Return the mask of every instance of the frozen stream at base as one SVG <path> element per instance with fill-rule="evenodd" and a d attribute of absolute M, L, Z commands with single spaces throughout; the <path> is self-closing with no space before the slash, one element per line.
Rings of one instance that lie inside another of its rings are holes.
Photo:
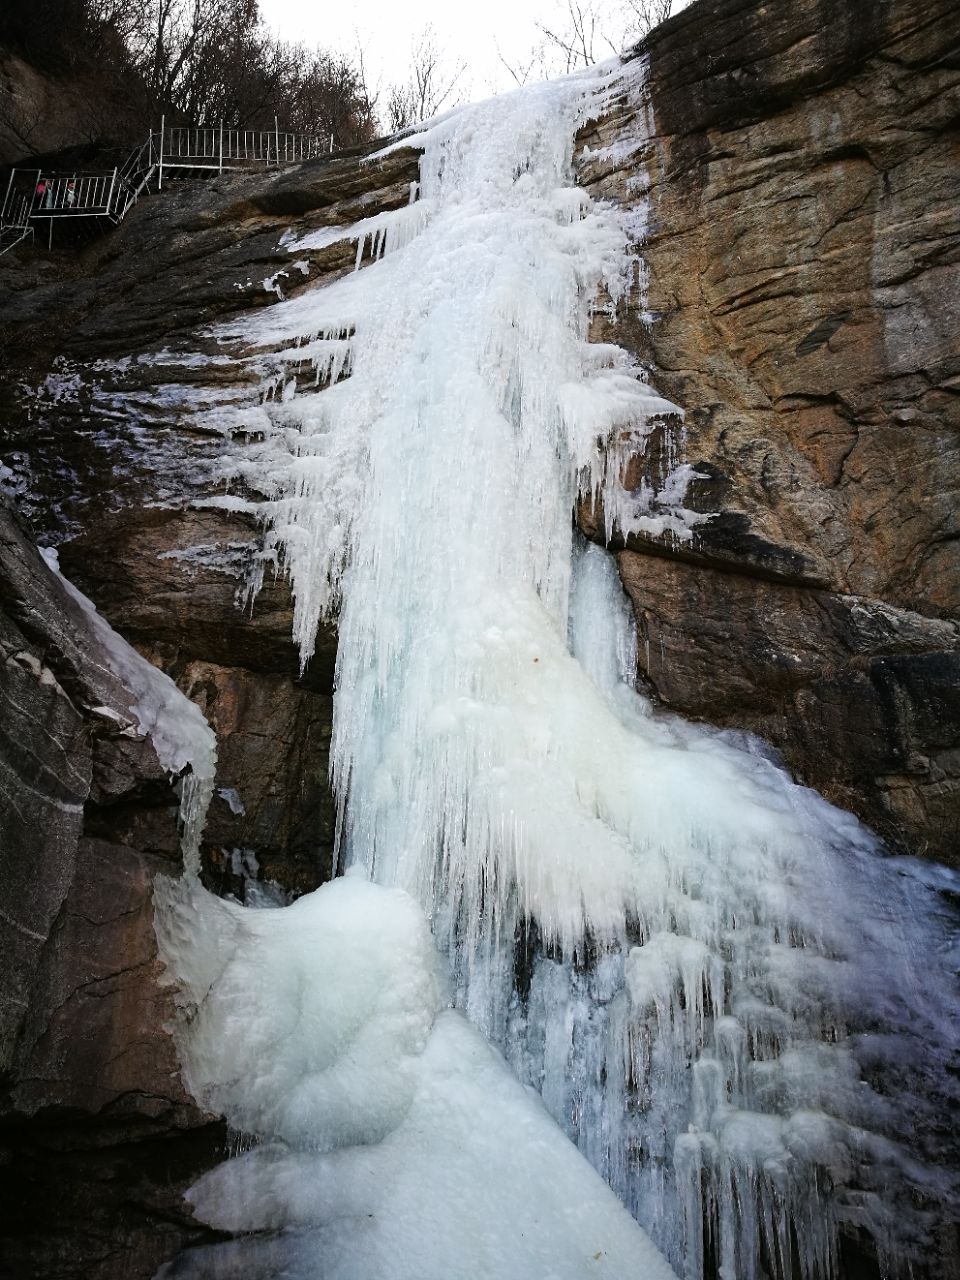
<path fill-rule="evenodd" d="M 362 271 L 270 307 L 223 337 L 283 390 L 256 413 L 261 442 L 237 448 L 232 470 L 252 489 L 297 593 L 296 633 L 306 660 L 320 620 L 340 611 L 333 758 L 346 877 L 285 909 L 254 912 L 210 897 L 191 879 L 161 887 L 160 942 L 185 994 L 180 1046 L 189 1087 L 259 1145 L 207 1176 L 191 1193 L 200 1217 L 222 1228 L 271 1234 L 185 1257 L 168 1274 L 420 1280 L 670 1276 L 722 1275 L 723 1280 L 836 1276 L 839 1231 L 871 1234 L 891 1260 L 919 1251 L 954 1189 L 935 1157 L 958 1089 L 944 1067 L 957 1042 L 956 968 L 941 891 L 956 881 L 938 868 L 883 858 L 855 820 L 795 785 L 752 743 L 657 715 L 634 692 L 631 624 L 612 563 L 602 550 L 575 546 L 570 519 L 577 493 L 596 489 L 620 526 L 690 536 L 682 465 L 664 477 L 660 494 L 620 489 L 621 461 L 673 407 L 660 400 L 622 350 L 586 342 L 592 299 L 623 297 L 633 266 L 624 228 L 572 184 L 573 134 L 614 93 L 644 94 L 641 63 L 542 85 L 449 114 L 424 132 L 419 198 L 356 229 L 319 231 L 289 249 L 354 237 Z M 544 1110 L 533 1091 L 645 1229 L 641 1231 Z"/>

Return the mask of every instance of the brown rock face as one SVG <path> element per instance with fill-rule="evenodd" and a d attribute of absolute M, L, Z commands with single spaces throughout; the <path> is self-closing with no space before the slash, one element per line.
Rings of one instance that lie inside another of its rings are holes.
<path fill-rule="evenodd" d="M 895 843 L 908 841 L 918 855 L 950 853 L 955 836 L 957 743 L 960 738 L 960 685 L 956 678 L 957 626 L 860 598 L 813 590 L 624 551 L 619 556 L 621 574 L 639 622 L 639 653 L 642 672 L 661 700 L 675 710 L 719 724 L 745 726 L 781 747 L 787 763 L 802 776 L 816 776 L 818 787 L 833 803 L 869 813 L 878 832 Z"/>
<path fill-rule="evenodd" d="M 244 573 L 259 549 L 259 531 L 250 519 L 228 512 L 162 509 L 122 511 L 90 533 L 62 545 L 62 566 L 97 599 L 99 608 L 201 707 L 218 736 L 217 786 L 204 834 L 203 853 L 211 885 L 243 897 L 246 874 L 260 875 L 295 893 L 309 891 L 331 875 L 334 817 L 327 777 L 336 637 L 331 631 L 322 636 L 308 674 L 300 678 L 298 657 L 291 639 L 292 607 L 286 582 L 268 577 L 252 608 L 244 605 Z"/>
<path fill-rule="evenodd" d="M 149 742 L 136 732 L 130 697 L 110 674 L 87 616 L 42 561 L 4 507 L 0 509 L 0 811 L 3 815 L 0 931 L 4 961 L 0 978 L 0 1192 L 4 1205 L 3 1275 L 106 1279 L 127 1274 L 149 1274 L 173 1248 L 211 1236 L 184 1209 L 181 1192 L 222 1154 L 226 1135 L 217 1119 L 199 1111 L 180 1083 L 175 1047 L 164 1029 L 174 1013 L 170 991 L 163 986 L 153 926 L 152 889 L 154 875 L 179 873 L 177 797 Z"/>
<path fill-rule="evenodd" d="M 580 177 L 594 192 L 631 207 L 638 171 L 649 179 L 648 294 L 634 299 L 612 325 L 612 337 L 653 365 L 655 386 L 686 411 L 684 440 L 674 427 L 672 446 L 698 468 L 686 505 L 709 516 L 688 544 L 632 537 L 619 562 L 641 628 L 640 675 L 662 702 L 690 716 L 756 731 L 774 742 L 798 777 L 858 813 L 896 846 L 953 862 L 960 858 L 960 655 L 955 623 L 960 616 L 960 398 L 960 136 L 959 12 L 949 0 L 838 7 L 810 1 L 762 6 L 726 0 L 692 5 L 647 40 L 652 136 L 644 140 L 642 104 L 626 101 L 582 139 L 594 152 L 614 142 L 636 142 L 626 162 L 585 155 Z M 597 512 L 581 512 L 584 530 L 597 537 Z M 647 467 L 662 480 L 661 459 L 652 456 Z"/>
<path fill-rule="evenodd" d="M 325 631 L 305 673 L 292 640 L 293 609 L 288 585 L 268 567 L 252 605 L 247 586 L 262 568 L 262 529 L 246 512 L 208 504 L 226 492 L 219 473 L 227 438 L 197 426 L 196 403 L 258 402 L 260 389 L 240 360 L 225 361 L 204 327 L 229 314 L 277 300 L 263 281 L 306 284 L 277 241 L 290 224 L 354 222 L 371 211 L 407 203 L 417 157 L 408 152 L 381 166 L 341 158 L 285 173 L 185 185 L 143 205 L 109 238 L 59 259 L 3 259 L 0 281 L 0 454 L 13 473 L 19 506 L 39 542 L 59 544 L 62 567 L 113 625 L 197 701 L 218 736 L 218 771 L 202 849 L 206 882 L 219 892 L 280 898 L 312 890 L 332 873 L 334 810 L 327 779 L 336 637 Z M 212 1236 L 191 1220 L 181 1193 L 224 1153 L 224 1125 L 197 1110 L 180 1083 L 174 1047 L 165 1030 L 174 1015 L 169 991 L 159 984 L 152 902 L 153 876 L 180 868 L 176 797 L 149 744 L 130 735 L 129 699 L 105 671 L 83 615 L 14 523 L 0 524 L 0 802 L 0 919 L 5 961 L 0 987 L 2 1197 L 12 1221 L 0 1273 L 63 1280 L 146 1280 L 179 1249 Z M 299 255 L 311 280 L 353 269 L 354 248 L 343 244 Z"/>
<path fill-rule="evenodd" d="M 300 688 L 286 678 L 191 661 L 179 678 L 185 692 L 203 709 L 219 740 L 218 789 L 211 804 L 203 837 L 213 887 L 244 897 L 244 882 L 236 868 L 246 862 L 246 872 L 280 885 L 284 890 L 300 895 L 332 877 L 334 807 L 327 780 L 333 696 Z"/>

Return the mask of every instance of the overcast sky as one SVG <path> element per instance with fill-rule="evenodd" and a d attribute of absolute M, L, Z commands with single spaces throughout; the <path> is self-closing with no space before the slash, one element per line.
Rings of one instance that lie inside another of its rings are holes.
<path fill-rule="evenodd" d="M 556 0 L 395 0 L 354 0 L 353 4 L 323 5 L 314 0 L 260 0 L 260 9 L 270 30 L 285 40 L 302 41 L 356 58 L 358 43 L 363 45 L 369 80 L 382 86 L 405 81 L 411 61 L 411 46 L 422 31 L 430 25 L 452 75 L 461 64 L 467 65 L 457 89 L 461 98 L 481 98 L 513 86 L 514 82 L 498 56 L 498 47 L 508 62 L 516 66 L 529 63 L 531 49 L 541 40 L 535 23 L 556 21 Z M 603 45 L 603 56 L 609 56 L 609 48 Z"/>

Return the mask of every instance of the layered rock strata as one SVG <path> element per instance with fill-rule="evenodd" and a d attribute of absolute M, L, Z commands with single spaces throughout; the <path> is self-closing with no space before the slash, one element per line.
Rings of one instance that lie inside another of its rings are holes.
<path fill-rule="evenodd" d="M 671 456 L 685 456 L 698 473 L 684 501 L 704 516 L 688 542 L 632 536 L 620 552 L 621 573 L 639 622 L 639 677 L 662 704 L 687 716 L 757 732 L 777 747 L 796 776 L 867 821 L 896 848 L 955 862 L 960 858 L 960 325 L 960 67 L 960 13 L 948 0 L 835 7 L 814 1 L 763 6 L 731 0 L 693 5 L 648 37 L 648 98 L 623 101 L 582 138 L 581 181 L 631 212 L 649 188 L 644 284 L 614 321 L 597 327 L 653 367 L 657 388 L 685 410 L 684 432 L 674 429 Z M 646 472 L 655 487 L 662 479 L 664 450 L 653 449 Z M 584 510 L 583 527 L 599 537 L 600 512 Z"/>

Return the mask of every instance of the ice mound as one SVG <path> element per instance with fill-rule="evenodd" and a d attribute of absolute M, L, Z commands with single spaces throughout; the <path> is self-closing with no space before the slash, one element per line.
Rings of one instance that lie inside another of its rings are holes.
<path fill-rule="evenodd" d="M 168 962 L 179 976 L 186 1014 L 179 1036 L 186 1080 L 193 1093 L 258 1145 L 204 1177 L 188 1196 L 200 1220 L 234 1233 L 265 1232 L 270 1237 L 193 1251 L 163 1270 L 164 1277 L 277 1276 L 315 1280 L 476 1280 L 618 1278 L 674 1280 L 674 1273 L 611 1191 L 555 1124 L 534 1092 L 521 1086 L 502 1059 L 460 1013 L 444 1008 L 445 986 L 426 920 L 408 895 L 348 875 L 283 909 L 255 912 L 214 898 L 191 881 L 161 886 L 161 942 Z"/>

